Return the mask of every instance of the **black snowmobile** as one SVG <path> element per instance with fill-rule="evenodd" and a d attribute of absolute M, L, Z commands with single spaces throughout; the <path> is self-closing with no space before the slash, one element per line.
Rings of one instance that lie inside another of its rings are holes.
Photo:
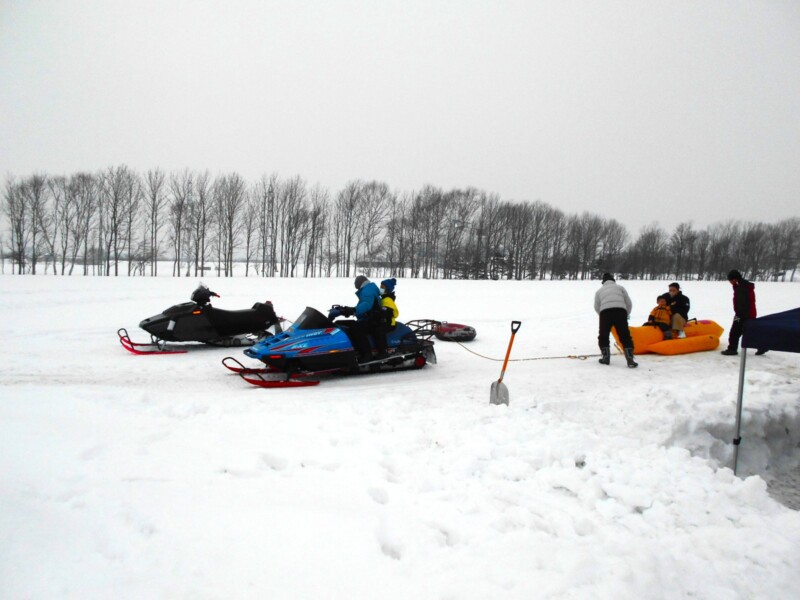
<path fill-rule="evenodd" d="M 249 309 L 233 311 L 215 308 L 210 303 L 211 298 L 220 296 L 202 284 L 191 294 L 191 302 L 178 304 L 140 322 L 139 326 L 151 335 L 151 342 L 147 343 L 132 342 L 125 328 L 118 329 L 118 336 L 121 344 L 127 350 L 138 355 L 184 353 L 188 350 L 167 347 L 166 342 L 197 342 L 213 346 L 230 347 L 240 347 L 251 346 L 260 340 L 281 331 L 280 319 L 276 314 L 270 301 L 257 302 Z"/>

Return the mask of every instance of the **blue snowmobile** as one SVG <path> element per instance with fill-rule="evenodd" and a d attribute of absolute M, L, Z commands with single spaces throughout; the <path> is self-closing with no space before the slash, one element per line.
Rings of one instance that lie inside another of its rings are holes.
<path fill-rule="evenodd" d="M 233 357 L 226 357 L 222 362 L 225 367 L 238 374 L 250 384 L 262 387 L 290 387 L 315 385 L 320 383 L 319 376 L 329 374 L 353 374 L 408 369 L 419 369 L 430 363 L 436 364 L 436 357 L 431 338 L 434 334 L 435 320 L 416 320 L 405 323 L 397 322 L 395 327 L 386 333 L 387 345 L 386 352 L 379 356 L 374 339 L 370 336 L 372 355 L 359 361 L 349 329 L 355 322 L 351 320 L 332 320 L 344 312 L 342 306 L 334 305 L 327 317 L 312 307 L 307 307 L 291 327 L 244 350 L 244 354 L 264 363 L 265 367 L 249 368 Z"/>

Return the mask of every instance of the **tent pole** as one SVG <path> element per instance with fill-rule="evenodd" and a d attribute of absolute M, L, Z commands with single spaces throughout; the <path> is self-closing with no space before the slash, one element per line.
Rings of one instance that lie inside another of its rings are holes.
<path fill-rule="evenodd" d="M 745 367 L 746 361 L 747 349 L 742 346 L 742 352 L 740 362 L 739 378 L 736 415 L 735 437 L 733 441 L 734 447 L 734 455 L 733 466 L 734 476 L 737 472 L 739 447 L 741 440 L 740 434 L 744 381 Z"/>

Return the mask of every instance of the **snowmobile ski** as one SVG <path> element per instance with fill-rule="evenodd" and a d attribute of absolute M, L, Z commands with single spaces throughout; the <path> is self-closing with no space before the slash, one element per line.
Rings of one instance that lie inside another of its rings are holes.
<path fill-rule="evenodd" d="M 275 373 L 276 371 L 269 367 L 247 367 L 235 358 L 229 356 L 222 359 L 222 364 L 231 371 L 237 374 L 258 374 Z M 236 364 L 229 364 L 234 363 Z"/>
<path fill-rule="evenodd" d="M 240 377 L 249 384 L 259 387 L 266 388 L 278 388 L 301 387 L 314 386 L 319 384 L 321 380 L 310 380 L 294 378 L 286 379 L 285 374 L 280 374 L 282 378 L 278 379 L 267 378 L 261 375 L 257 377 L 249 377 L 248 375 L 240 373 Z"/>
<path fill-rule="evenodd" d="M 187 353 L 186 349 L 168 349 L 164 343 L 154 339 L 148 343 L 133 342 L 125 328 L 120 328 L 117 333 L 119 338 L 120 344 L 128 351 L 136 355 L 153 355 L 178 354 Z"/>

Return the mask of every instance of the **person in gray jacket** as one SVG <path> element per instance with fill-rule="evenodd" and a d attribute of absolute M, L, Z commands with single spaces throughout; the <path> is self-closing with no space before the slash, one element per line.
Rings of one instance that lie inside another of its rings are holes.
<path fill-rule="evenodd" d="M 617 284 L 613 276 L 609 273 L 604 273 L 602 277 L 602 287 L 595 293 L 594 307 L 599 316 L 599 329 L 598 342 L 602 355 L 598 362 L 605 365 L 610 365 L 610 333 L 613 326 L 616 330 L 620 341 L 623 345 L 627 366 L 633 369 L 639 365 L 634 360 L 634 353 L 633 343 L 628 326 L 628 320 L 632 307 L 632 302 L 625 288 Z"/>

